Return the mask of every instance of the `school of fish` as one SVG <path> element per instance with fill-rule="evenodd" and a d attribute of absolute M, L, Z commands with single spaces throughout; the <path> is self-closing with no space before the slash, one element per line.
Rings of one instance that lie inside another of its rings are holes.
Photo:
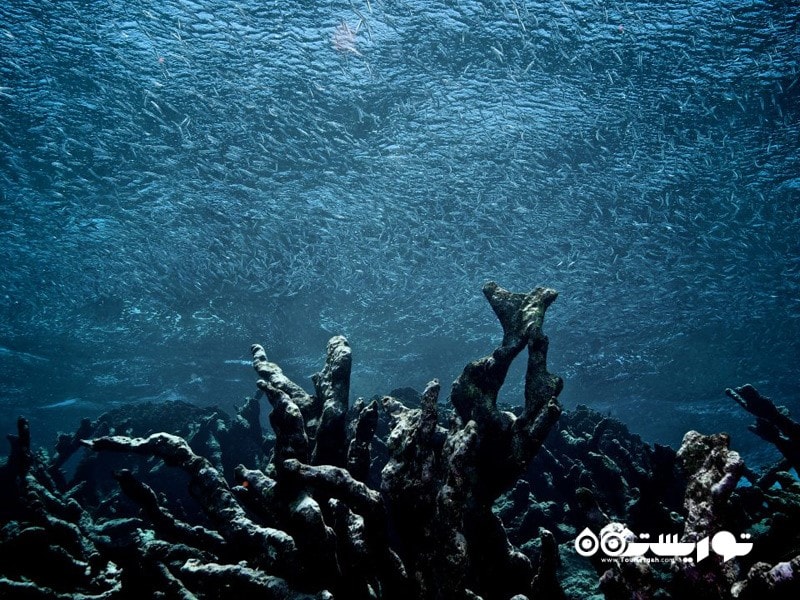
<path fill-rule="evenodd" d="M 800 35 L 800 6 L 793 2 L 565 0 L 558 2 L 512 0 L 287 2 L 9 0 L 0 7 L 0 420 L 4 428 L 27 406 L 55 411 L 155 398 L 227 405 L 254 391 L 247 362 L 250 343 L 258 342 L 300 383 L 321 367 L 326 338 L 344 333 L 355 350 L 354 393 L 369 396 L 407 385 L 420 388 L 433 377 L 452 381 L 466 361 L 488 353 L 501 332 L 479 289 L 487 279 L 521 292 L 543 284 L 561 292 L 544 328 L 551 339 L 551 370 L 566 377 L 566 406 L 582 402 L 617 415 L 649 440 L 677 443 L 686 428 L 731 429 L 748 445 L 747 417 L 730 407 L 721 390 L 749 382 L 800 415 Z M 521 381 L 508 384 L 507 403 L 520 397 Z"/>

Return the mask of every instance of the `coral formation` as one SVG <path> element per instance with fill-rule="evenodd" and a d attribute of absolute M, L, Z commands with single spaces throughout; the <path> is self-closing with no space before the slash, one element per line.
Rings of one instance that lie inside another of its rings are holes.
<path fill-rule="evenodd" d="M 793 468 L 795 472 L 800 473 L 800 424 L 791 419 L 786 408 L 777 408 L 770 399 L 762 395 L 750 384 L 734 389 L 727 388 L 724 392 L 743 408 L 756 417 L 756 423 L 748 428 L 754 433 L 777 448 L 785 458 L 787 462 L 786 466 Z"/>
<path fill-rule="evenodd" d="M 82 424 L 74 434 L 59 436 L 53 455 L 32 451 L 28 422 L 20 417 L 8 458 L 0 468 L 0 598 L 233 598 L 251 594 L 276 599 L 311 599 L 530 600 L 536 598 L 684 598 L 699 592 L 707 598 L 795 597 L 800 586 L 800 485 L 789 469 L 798 467 L 798 424 L 749 385 L 726 392 L 758 420 L 752 431 L 779 448 L 785 458 L 761 475 L 747 468 L 724 434 L 687 433 L 679 450 L 646 444 L 619 422 L 582 406 L 563 413 L 558 401 L 563 381 L 546 370 L 548 342 L 542 330 L 544 314 L 557 295 L 547 288 L 517 295 L 490 282 L 483 290 L 503 329 L 502 342 L 487 356 L 467 364 L 451 388 L 450 407 L 439 402 L 440 383 L 432 379 L 421 395 L 409 389 L 350 403 L 351 348 L 343 336 L 330 339 L 323 369 L 313 377 L 313 395 L 287 378 L 259 344 L 251 347 L 258 391 L 232 415 L 183 403 L 124 407 Z M 706 548 L 705 560 L 651 562 L 622 560 L 619 555 L 577 554 L 576 538 L 586 531 L 615 535 L 624 544 L 641 542 L 645 533 L 675 534 L 683 542 Z M 517 407 L 500 406 L 497 397 L 514 359 L 528 349 L 523 402 Z M 706 549 L 719 531 L 749 534 L 753 550 L 726 557 Z M 270 429 L 261 427 L 261 398 L 268 402 Z"/>

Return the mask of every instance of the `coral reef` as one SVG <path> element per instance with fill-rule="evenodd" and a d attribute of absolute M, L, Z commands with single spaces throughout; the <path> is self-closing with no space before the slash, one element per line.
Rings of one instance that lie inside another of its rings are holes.
<path fill-rule="evenodd" d="M 60 435 L 52 455 L 32 451 L 28 422 L 20 417 L 7 460 L 0 467 L 0 598 L 232 598 L 254 595 L 269 599 L 503 600 L 595 598 L 794 598 L 800 589 L 800 484 L 797 479 L 798 424 L 749 385 L 726 393 L 758 419 L 752 431 L 781 450 L 784 459 L 763 473 L 754 473 L 730 447 L 729 436 L 688 431 L 679 450 L 646 444 L 617 420 L 582 406 L 563 413 L 558 401 L 563 381 L 547 371 L 548 341 L 542 330 L 544 315 L 557 293 L 544 288 L 518 295 L 491 283 L 482 290 L 504 331 L 501 343 L 488 355 L 466 365 L 452 387 L 449 406 L 439 402 L 440 383 L 433 379 L 421 394 L 407 388 L 367 400 L 350 401 L 351 348 L 343 336 L 330 339 L 323 369 L 312 377 L 313 395 L 287 378 L 259 344 L 251 347 L 257 392 L 233 414 L 183 403 L 132 405 L 83 422 L 73 435 Z M 697 553 L 697 560 L 625 560 L 622 551 L 639 544 L 645 554 L 647 534 L 671 534 Z M 517 407 L 497 404 L 512 361 L 526 349 L 527 359 L 523 402 Z M 597 546 L 579 554 L 576 541 L 587 532 L 598 535 Z M 261 404 L 268 404 L 270 428 L 261 427 Z M 735 535 L 746 534 L 748 542 L 728 553 Z"/>
<path fill-rule="evenodd" d="M 675 463 L 686 482 L 680 517 L 681 526 L 673 529 L 681 540 L 697 550 L 688 560 L 634 563 L 617 560 L 602 574 L 600 584 L 606 598 L 676 598 L 697 597 L 721 599 L 796 598 L 799 593 L 800 537 L 797 533 L 800 520 L 800 484 L 795 473 L 791 474 L 793 450 L 796 446 L 797 425 L 784 409 L 779 409 L 749 385 L 725 392 L 759 420 L 751 431 L 778 447 L 786 458 L 760 475 L 749 470 L 737 452 L 730 450 L 730 437 L 726 434 L 703 435 L 695 431 L 687 432 L 675 457 Z"/>
<path fill-rule="evenodd" d="M 734 389 L 727 388 L 724 392 L 743 408 L 756 417 L 756 423 L 748 428 L 754 433 L 777 448 L 787 461 L 783 468 L 789 467 L 794 468 L 795 472 L 800 473 L 800 424 L 791 419 L 786 408 L 777 408 L 770 399 L 762 395 L 750 384 Z"/>
<path fill-rule="evenodd" d="M 455 409 L 445 428 L 439 423 L 438 382 L 429 384 L 415 409 L 390 396 L 349 404 L 349 384 L 352 359 L 348 341 L 340 336 L 330 339 L 324 369 L 313 377 L 313 396 L 287 378 L 259 344 L 251 347 L 259 392 L 231 418 L 218 411 L 190 408 L 143 423 L 140 410 L 105 415 L 93 423 L 85 421 L 73 436 L 60 436 L 53 458 L 31 453 L 27 422 L 21 418 L 8 460 L 1 470 L 4 524 L 0 552 L 10 559 L 3 562 L 0 593 L 42 597 L 228 597 L 255 592 L 266 598 L 526 598 L 533 590 L 558 588 L 549 566 L 558 560 L 553 540 L 548 537 L 550 552 L 537 570 L 509 541 L 501 521 L 491 508 L 497 498 L 512 487 L 540 447 L 562 411 L 556 399 L 563 384 L 546 370 L 547 339 L 542 332 L 544 313 L 557 295 L 547 288 L 517 295 L 490 283 L 483 291 L 503 326 L 503 342 L 491 355 L 467 365 L 454 385 L 451 400 Z M 497 396 L 513 359 L 528 347 L 525 405 L 518 416 L 497 407 Z M 263 395 L 269 403 L 272 440 L 262 434 L 257 399 Z M 42 555 L 68 575 L 56 577 L 37 566 Z M 376 431 L 389 433 L 374 458 L 371 452 Z M 70 470 L 65 468 L 82 447 L 88 450 Z"/>

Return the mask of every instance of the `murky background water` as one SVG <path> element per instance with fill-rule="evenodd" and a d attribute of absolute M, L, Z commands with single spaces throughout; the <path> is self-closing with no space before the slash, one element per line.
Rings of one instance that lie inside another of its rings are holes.
<path fill-rule="evenodd" d="M 731 430 L 735 446 L 761 461 L 760 443 L 744 429 L 750 418 L 722 395 L 722 388 L 750 382 L 800 416 L 800 130 L 800 8 L 793 2 L 513 2 L 370 2 L 7 1 L 0 8 L 0 423 L 9 431 L 18 412 L 30 415 L 39 431 L 73 427 L 79 416 L 148 397 L 229 406 L 254 390 L 248 348 L 257 341 L 301 383 L 321 365 L 327 337 L 344 332 L 354 348 L 354 394 L 367 396 L 438 377 L 448 384 L 468 360 L 488 353 L 501 332 L 479 290 L 487 278 L 518 291 L 546 284 L 562 293 L 548 314 L 552 370 L 566 377 L 565 405 L 581 402 L 619 416 L 647 439 L 676 444 L 686 429 Z M 521 398 L 521 373 L 514 373 L 504 399 Z"/>

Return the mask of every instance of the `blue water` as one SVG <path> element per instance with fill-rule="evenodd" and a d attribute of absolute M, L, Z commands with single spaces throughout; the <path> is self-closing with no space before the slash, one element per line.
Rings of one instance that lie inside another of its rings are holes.
<path fill-rule="evenodd" d="M 727 1 L 400 2 L 44 1 L 7 0 L 0 7 L 0 423 L 7 432 L 19 412 L 32 416 L 35 433 L 73 427 L 81 415 L 144 399 L 230 406 L 255 390 L 247 349 L 256 341 L 300 383 L 321 366 L 326 338 L 343 332 L 354 347 L 353 395 L 383 394 L 399 386 L 454 379 L 465 362 L 489 352 L 501 332 L 479 290 L 488 278 L 517 291 L 545 284 L 561 292 L 547 316 L 551 370 L 565 377 L 564 404 L 585 403 L 618 416 L 648 440 L 677 444 L 686 428 L 734 433 L 734 445 L 757 463 L 770 457 L 745 427 L 751 419 L 722 394 L 724 387 L 751 383 L 800 416 L 800 81 L 800 9 L 796 3 Z M 506 402 L 521 397 L 521 374 L 516 370 L 505 392 Z"/>

